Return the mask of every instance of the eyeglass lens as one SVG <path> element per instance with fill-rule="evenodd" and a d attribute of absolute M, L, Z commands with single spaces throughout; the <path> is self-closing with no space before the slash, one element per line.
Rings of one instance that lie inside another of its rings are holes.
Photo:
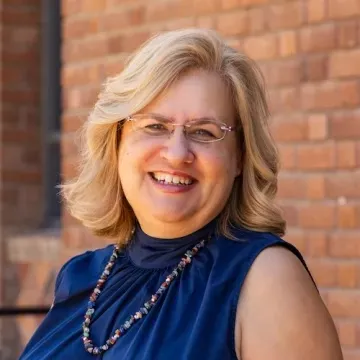
<path fill-rule="evenodd" d="M 174 131 L 177 126 L 183 126 L 187 138 L 199 142 L 211 142 L 220 140 L 224 138 L 226 131 L 222 128 L 221 124 L 216 123 L 215 121 L 205 120 L 194 121 L 183 125 L 173 123 L 169 120 L 159 118 L 144 116 L 132 118 L 133 128 L 137 131 L 141 131 L 145 134 L 156 137 L 164 136 L 170 136 Z"/>

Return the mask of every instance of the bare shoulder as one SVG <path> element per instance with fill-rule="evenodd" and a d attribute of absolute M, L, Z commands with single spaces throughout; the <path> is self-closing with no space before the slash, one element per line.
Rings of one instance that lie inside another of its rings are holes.
<path fill-rule="evenodd" d="M 266 248 L 257 258 L 249 271 L 240 295 L 237 312 L 235 341 L 238 357 L 244 360 L 280 359 L 295 360 L 301 359 L 332 360 L 342 360 L 342 355 L 338 339 L 333 322 L 310 276 L 301 262 L 291 251 L 279 246 Z"/>

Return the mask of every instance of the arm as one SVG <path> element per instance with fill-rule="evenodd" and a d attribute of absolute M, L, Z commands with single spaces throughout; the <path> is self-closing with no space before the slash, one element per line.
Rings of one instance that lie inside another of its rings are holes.
<path fill-rule="evenodd" d="M 235 341 L 238 358 L 242 360 L 313 360 L 343 360 L 339 342 L 335 327 L 331 318 L 309 275 L 297 257 L 289 251 L 280 247 L 272 247 L 264 250 L 258 257 L 251 268 L 244 284 L 238 304 L 236 322 Z"/>

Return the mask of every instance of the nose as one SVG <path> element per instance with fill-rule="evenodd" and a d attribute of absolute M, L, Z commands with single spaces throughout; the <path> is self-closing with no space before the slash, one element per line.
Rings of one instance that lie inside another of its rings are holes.
<path fill-rule="evenodd" d="M 177 127 L 173 132 L 165 143 L 160 153 L 161 157 L 166 160 L 171 166 L 175 167 L 179 167 L 184 164 L 188 164 L 194 162 L 194 155 L 189 147 L 189 143 L 186 137 L 182 127 Z"/>

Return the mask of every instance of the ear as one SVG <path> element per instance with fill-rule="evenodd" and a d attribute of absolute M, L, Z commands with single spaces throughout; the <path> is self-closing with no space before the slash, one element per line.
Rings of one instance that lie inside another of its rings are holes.
<path fill-rule="evenodd" d="M 240 176 L 242 171 L 243 170 L 239 167 L 237 167 L 236 171 L 235 175 L 236 173 L 236 177 Z"/>
<path fill-rule="evenodd" d="M 242 173 L 243 163 L 243 155 L 239 156 L 237 156 L 236 171 L 236 177 L 237 177 Z"/>

